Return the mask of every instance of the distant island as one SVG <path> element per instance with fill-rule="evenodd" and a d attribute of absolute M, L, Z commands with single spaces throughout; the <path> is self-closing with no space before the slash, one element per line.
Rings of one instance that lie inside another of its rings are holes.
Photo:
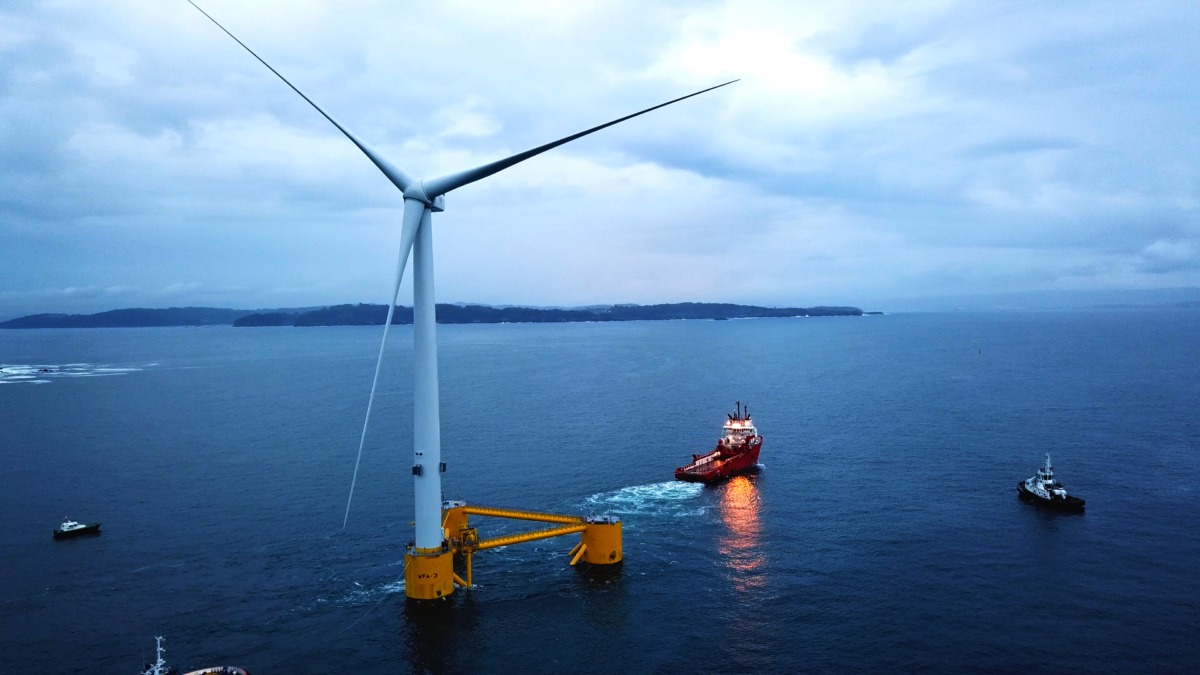
<path fill-rule="evenodd" d="M 131 308 L 86 315 L 72 314 L 36 314 L 0 322 L 1 329 L 200 326 L 229 325 L 237 327 L 381 325 L 386 321 L 387 305 L 346 304 L 325 307 L 269 310 L 245 310 L 193 307 L 157 309 Z M 437 319 L 440 324 L 604 322 L 651 320 L 769 318 L 855 316 L 877 313 L 850 307 L 776 308 L 721 303 L 672 303 L 653 305 L 622 304 L 570 309 L 522 307 L 498 307 L 468 304 L 437 304 Z M 413 323 L 412 307 L 396 306 L 392 325 Z"/>
<path fill-rule="evenodd" d="M 122 309 L 86 315 L 74 314 L 35 314 L 0 322 L 0 328 L 12 329 L 31 328 L 88 328 L 229 325 L 243 317 L 261 310 L 242 310 L 196 307 L 173 307 L 164 309 L 150 309 L 140 308 Z"/>

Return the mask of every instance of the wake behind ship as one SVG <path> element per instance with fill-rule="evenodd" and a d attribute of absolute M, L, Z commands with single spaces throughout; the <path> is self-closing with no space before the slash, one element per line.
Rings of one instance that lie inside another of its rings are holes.
<path fill-rule="evenodd" d="M 738 401 L 736 414 L 728 415 L 728 419 L 723 428 L 724 437 L 718 440 L 717 447 L 709 453 L 701 455 L 693 455 L 693 462 L 675 470 L 675 479 L 684 481 L 710 483 L 722 480 L 747 470 L 756 466 L 764 437 L 759 436 L 747 409 L 743 410 Z"/>

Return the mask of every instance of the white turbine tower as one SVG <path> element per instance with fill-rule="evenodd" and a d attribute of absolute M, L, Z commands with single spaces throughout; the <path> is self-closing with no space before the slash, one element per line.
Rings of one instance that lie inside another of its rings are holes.
<path fill-rule="evenodd" d="M 403 194 L 404 202 L 399 258 L 366 418 L 368 422 L 388 332 L 410 250 L 413 256 L 414 315 L 414 435 L 415 548 L 407 556 L 406 578 L 443 581 L 452 589 L 451 555 L 447 549 L 441 522 L 442 494 L 441 486 L 440 425 L 431 213 L 444 211 L 444 194 L 492 175 L 554 148 L 627 120 L 738 81 L 733 80 L 660 104 L 494 162 L 456 173 L 431 179 L 415 179 L 379 154 L 321 108 L 240 40 L 192 1 L 187 1 L 297 93 L 361 150 L 367 157 Z M 360 437 L 360 458 L 363 441 Z"/>

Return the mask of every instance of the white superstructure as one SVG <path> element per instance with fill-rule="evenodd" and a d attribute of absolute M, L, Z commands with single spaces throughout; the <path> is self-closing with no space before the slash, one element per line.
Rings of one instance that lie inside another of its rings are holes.
<path fill-rule="evenodd" d="M 724 432 L 724 439 L 726 444 L 739 445 L 757 436 L 757 430 L 748 416 L 743 420 L 730 420 L 726 422 L 723 428 Z"/>
<path fill-rule="evenodd" d="M 733 415 L 728 415 L 728 419 L 723 427 L 724 435 L 721 445 L 728 446 L 740 446 L 753 440 L 757 435 L 757 431 L 752 421 L 747 406 L 744 410 L 739 402 L 737 402 L 737 412 Z"/>
<path fill-rule="evenodd" d="M 1044 464 L 1038 471 L 1036 475 L 1025 481 L 1025 486 L 1028 491 L 1044 499 L 1065 499 L 1067 494 L 1062 484 L 1055 481 L 1050 456 L 1047 452 Z"/>

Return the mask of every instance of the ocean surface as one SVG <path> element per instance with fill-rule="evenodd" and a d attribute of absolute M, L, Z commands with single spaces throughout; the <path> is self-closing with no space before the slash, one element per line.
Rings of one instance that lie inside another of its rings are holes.
<path fill-rule="evenodd" d="M 111 329 L 0 331 L 0 671 L 15 673 L 134 673 L 153 655 L 154 635 L 166 635 L 167 661 L 185 671 L 213 664 L 240 664 L 254 673 L 843 673 L 940 672 L 1103 673 L 1200 671 L 1200 311 L 1166 309 L 922 314 L 837 318 L 516 325 L 439 326 L 445 496 L 479 504 L 575 513 L 612 513 L 623 517 L 625 561 L 618 570 L 569 568 L 570 537 L 483 552 L 475 558 L 475 587 L 432 609 L 408 605 L 402 590 L 403 546 L 411 536 L 411 327 L 395 327 L 347 529 L 341 528 L 380 327 Z M 765 440 L 758 472 L 713 488 L 673 482 L 672 469 L 713 446 L 736 400 L 747 404 Z M 1050 451 L 1061 482 L 1088 502 L 1085 515 L 1058 515 L 1018 501 L 1015 485 L 1032 474 Z M 50 533 L 63 516 L 104 522 L 100 536 L 55 542 Z M 529 529 L 530 523 L 474 518 L 483 536 Z"/>

